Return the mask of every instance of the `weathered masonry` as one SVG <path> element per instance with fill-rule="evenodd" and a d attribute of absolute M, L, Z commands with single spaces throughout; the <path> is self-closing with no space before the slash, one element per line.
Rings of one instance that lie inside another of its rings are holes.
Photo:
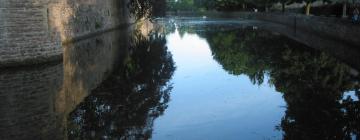
<path fill-rule="evenodd" d="M 63 62 L 50 63 L 39 66 L 0 68 L 0 113 L 0 139 L 23 140 L 64 140 L 68 139 L 68 116 L 78 105 L 112 73 L 118 63 L 123 61 L 127 54 L 127 50 L 129 43 L 129 30 L 125 29 L 105 33 L 97 36 L 91 39 L 82 40 L 75 43 L 64 46 L 63 58 Z"/>
<path fill-rule="evenodd" d="M 61 46 L 61 42 L 65 42 L 87 35 L 112 29 L 120 26 L 129 23 L 129 13 L 126 7 L 128 0 L 0 0 L 0 67 L 11 66 L 15 66 L 27 64 L 33 64 L 55 60 L 60 60 L 62 57 L 63 48 Z"/>

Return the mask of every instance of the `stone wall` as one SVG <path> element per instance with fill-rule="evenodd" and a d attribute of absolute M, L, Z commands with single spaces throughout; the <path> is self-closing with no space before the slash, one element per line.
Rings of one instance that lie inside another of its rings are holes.
<path fill-rule="evenodd" d="M 343 42 L 334 40 L 330 38 L 320 36 L 313 33 L 301 30 L 296 30 L 292 27 L 290 27 L 285 25 L 273 23 L 269 23 L 257 22 L 255 20 L 255 23 L 251 23 L 252 26 L 256 26 L 263 29 L 274 32 L 279 33 L 289 38 L 294 40 L 312 48 L 326 52 L 330 54 L 355 69 L 360 70 L 360 57 L 360 51 L 357 47 L 351 46 Z"/>
<path fill-rule="evenodd" d="M 289 26 L 297 30 L 307 31 L 319 36 L 327 37 L 331 39 L 346 43 L 352 46 L 360 47 L 360 38 L 359 40 L 360 32 L 360 26 L 353 24 L 350 20 L 346 20 L 337 18 L 322 17 L 314 16 L 307 16 L 300 14 L 275 14 L 258 13 L 253 15 L 248 18 L 258 19 L 281 24 Z"/>
<path fill-rule="evenodd" d="M 67 42 L 92 34 L 100 33 L 114 29 L 124 24 L 124 26 L 132 21 L 127 7 L 128 0 L 20 0 L 0 0 L 0 67 L 24 65 L 33 64 L 57 60 L 61 60 L 63 51 L 62 42 Z"/>
<path fill-rule="evenodd" d="M 17 65 L 20 61 L 23 65 L 24 64 L 53 60 L 61 58 L 61 54 L 62 50 L 60 46 L 60 42 L 53 39 L 49 37 L 50 35 L 48 31 L 47 18 L 46 1 L 34 0 L 23 0 L 19 1 L 13 0 L 0 0 L 0 67 Z"/>
<path fill-rule="evenodd" d="M 54 35 L 58 35 L 63 42 L 78 37 L 91 33 L 115 28 L 121 25 L 129 23 L 131 21 L 129 11 L 127 10 L 127 6 L 128 0 L 52 0 L 48 5 L 48 21 L 50 32 Z"/>
<path fill-rule="evenodd" d="M 341 42 L 346 43 L 350 46 L 360 47 L 360 38 L 359 40 L 360 32 L 360 26 L 356 24 L 353 24 L 350 20 L 338 18 L 325 17 L 313 16 L 308 16 L 301 14 L 293 14 L 289 13 L 285 14 L 279 13 L 270 13 L 240 12 L 209 12 L 200 14 L 184 13 L 180 16 L 203 16 L 221 18 L 244 19 L 250 19 L 266 21 L 280 24 L 285 25 L 292 28 L 296 30 L 300 30 L 312 33 L 318 36 L 325 37 Z M 167 13 L 171 15 L 175 13 L 173 13 Z"/>

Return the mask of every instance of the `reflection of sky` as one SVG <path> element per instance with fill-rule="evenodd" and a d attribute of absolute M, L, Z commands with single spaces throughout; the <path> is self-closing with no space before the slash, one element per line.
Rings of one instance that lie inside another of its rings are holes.
<path fill-rule="evenodd" d="M 281 107 L 285 105 L 281 93 L 277 93 L 274 88 L 265 83 L 261 86 L 253 85 L 247 76 L 236 76 L 230 75 L 213 59 L 209 45 L 206 40 L 195 34 L 185 34 L 182 38 L 177 31 L 167 36 L 168 47 L 172 54 L 177 67 L 175 74 L 172 81 L 174 88 L 171 94 L 171 100 L 168 108 L 163 116 L 156 120 L 154 128 L 153 140 L 160 139 L 164 140 L 175 139 L 207 139 L 281 139 L 281 133 L 274 128 L 279 125 L 285 109 Z"/>
<path fill-rule="evenodd" d="M 350 98 L 351 99 L 355 101 L 359 101 L 359 99 L 356 95 L 355 91 L 348 91 L 350 92 L 345 92 L 343 98 L 344 99 Z"/>

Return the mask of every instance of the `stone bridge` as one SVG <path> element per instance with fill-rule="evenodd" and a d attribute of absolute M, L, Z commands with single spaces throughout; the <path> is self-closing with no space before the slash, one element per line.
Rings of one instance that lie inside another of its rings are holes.
<path fill-rule="evenodd" d="M 27 64 L 33 64 L 57 60 L 61 60 L 63 51 L 62 42 L 66 42 L 92 34 L 113 29 L 122 25 L 129 23 L 130 19 L 126 4 L 129 0 L 0 0 L 0 67 L 15 66 Z"/>

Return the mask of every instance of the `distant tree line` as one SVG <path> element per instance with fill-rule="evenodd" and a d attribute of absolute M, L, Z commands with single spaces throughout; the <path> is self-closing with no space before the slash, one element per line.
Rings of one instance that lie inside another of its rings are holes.
<path fill-rule="evenodd" d="M 295 3 L 305 3 L 305 8 L 304 10 L 306 15 L 310 15 L 312 2 L 313 3 L 318 0 L 166 0 L 167 4 L 167 9 L 171 11 L 183 11 L 206 10 L 229 11 L 234 11 L 247 10 L 255 8 L 260 9 L 266 12 L 268 12 L 270 7 L 274 4 L 277 3 L 281 3 L 282 7 L 280 11 L 285 12 L 286 5 L 289 5 Z M 334 4 L 335 3 L 340 3 L 344 6 L 342 6 L 342 10 L 338 10 L 341 11 L 343 16 L 346 16 L 347 9 L 347 5 L 351 4 L 349 3 L 354 3 L 354 0 L 350 2 L 350 0 L 320 0 L 323 1 L 321 2 Z"/>
<path fill-rule="evenodd" d="M 153 17 L 165 16 L 166 11 L 210 11 L 214 10 L 219 11 L 246 11 L 252 10 L 256 8 L 262 11 L 268 12 L 270 7 L 277 3 L 281 3 L 281 11 L 284 12 L 286 11 L 286 6 L 295 3 L 305 3 L 304 12 L 306 15 L 310 15 L 313 3 L 320 0 L 130 0 L 128 6 L 133 16 L 137 19 Z M 350 13 L 348 9 L 348 5 L 352 4 L 353 7 L 355 7 L 355 0 L 321 0 L 322 2 L 327 3 L 332 3 L 329 5 L 338 4 L 335 6 L 324 6 L 320 8 L 314 9 L 316 13 L 317 12 L 322 11 L 321 15 L 322 14 L 328 15 L 335 12 L 332 11 L 336 10 L 335 14 L 336 13 L 341 13 L 342 17 L 346 17 L 347 13 Z"/>

